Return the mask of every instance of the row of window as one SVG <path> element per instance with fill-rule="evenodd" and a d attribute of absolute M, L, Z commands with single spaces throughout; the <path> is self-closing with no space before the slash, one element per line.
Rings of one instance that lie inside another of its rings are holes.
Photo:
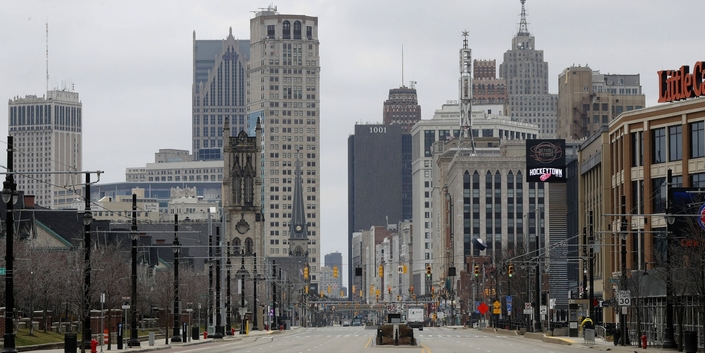
<path fill-rule="evenodd" d="M 698 158 L 705 157 L 705 121 L 699 121 L 687 124 L 690 135 L 690 147 L 683 146 L 683 138 L 682 125 L 676 125 L 658 128 L 651 130 L 652 147 L 651 148 L 651 164 L 665 163 L 668 161 L 679 161 L 683 159 L 683 150 L 689 151 L 689 158 Z M 643 131 L 639 131 L 631 133 L 632 167 L 643 166 L 644 147 L 643 142 Z"/>
<path fill-rule="evenodd" d="M 292 39 L 292 35 L 291 22 L 287 20 L 282 22 L 282 39 Z M 293 39 L 302 39 L 302 26 L 300 21 L 295 21 L 293 25 Z M 267 25 L 267 39 L 275 39 L 276 29 L 276 25 Z M 313 40 L 313 30 L 312 26 L 306 26 L 306 39 Z"/>

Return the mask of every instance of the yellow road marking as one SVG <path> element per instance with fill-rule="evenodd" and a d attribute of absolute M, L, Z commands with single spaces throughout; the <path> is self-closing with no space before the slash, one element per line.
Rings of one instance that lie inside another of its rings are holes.
<path fill-rule="evenodd" d="M 422 349 L 422 353 L 424 352 L 424 348 L 428 353 L 432 353 L 430 349 L 431 348 L 429 348 L 425 345 L 424 344 L 420 344 L 420 346 L 424 347 Z"/>
<path fill-rule="evenodd" d="M 367 349 L 369 347 L 373 337 L 371 336 L 368 340 L 368 341 L 365 346 L 364 348 Z"/>

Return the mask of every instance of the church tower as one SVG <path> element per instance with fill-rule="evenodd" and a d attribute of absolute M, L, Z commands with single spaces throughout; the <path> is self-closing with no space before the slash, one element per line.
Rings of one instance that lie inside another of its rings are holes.
<path fill-rule="evenodd" d="M 303 196 L 301 170 L 299 156 L 300 153 L 297 149 L 296 154 L 295 176 L 292 209 L 292 216 L 289 227 L 290 234 L 289 241 L 289 257 L 305 258 L 308 263 L 308 229 L 305 214 L 305 210 Z"/>
<path fill-rule="evenodd" d="M 262 130 L 260 120 L 256 122 L 255 136 L 249 136 L 243 129 L 235 136 L 231 136 L 229 120 L 225 119 L 224 128 L 224 173 L 222 191 L 222 203 L 224 211 L 226 227 L 224 234 L 224 242 L 230 241 L 233 257 L 244 257 L 246 271 L 251 275 L 258 273 L 266 273 L 264 242 L 264 216 L 261 205 L 262 181 L 259 173 L 260 169 Z M 263 298 L 265 291 L 261 289 L 259 297 Z"/>

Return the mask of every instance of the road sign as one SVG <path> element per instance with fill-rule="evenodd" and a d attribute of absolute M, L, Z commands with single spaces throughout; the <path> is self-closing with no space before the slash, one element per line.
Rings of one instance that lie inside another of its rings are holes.
<path fill-rule="evenodd" d="M 555 309 L 556 303 L 556 298 L 550 298 L 549 301 L 550 308 L 551 310 Z"/>
<path fill-rule="evenodd" d="M 532 309 L 532 304 L 528 302 L 526 302 L 525 305 L 525 310 L 529 310 Z"/>
<path fill-rule="evenodd" d="M 506 305 L 507 309 L 507 313 L 508 311 L 509 315 L 512 311 L 512 303 L 507 303 Z"/>
<path fill-rule="evenodd" d="M 540 308 L 540 314 L 542 315 L 546 315 L 548 311 L 548 309 L 546 305 L 541 305 Z"/>
<path fill-rule="evenodd" d="M 6 268 L 2 267 L 4 268 L 0 268 L 0 275 L 2 275 L 2 276 L 6 275 Z"/>
<path fill-rule="evenodd" d="M 507 304 L 511 304 L 512 302 L 512 296 L 506 296 L 506 302 Z"/>
<path fill-rule="evenodd" d="M 620 290 L 618 293 L 618 305 L 621 306 L 630 306 L 631 304 L 631 298 L 630 291 L 628 290 Z"/>
<path fill-rule="evenodd" d="M 483 301 L 478 307 L 478 311 L 482 314 L 484 315 L 488 310 L 489 308 Z"/>
<path fill-rule="evenodd" d="M 496 300 L 493 304 L 494 309 L 499 309 L 501 308 L 501 304 L 500 302 Z"/>

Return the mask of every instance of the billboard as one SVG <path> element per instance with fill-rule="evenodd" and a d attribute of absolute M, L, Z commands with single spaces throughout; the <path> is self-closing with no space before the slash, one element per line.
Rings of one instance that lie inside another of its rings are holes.
<path fill-rule="evenodd" d="M 526 164 L 527 168 L 526 179 L 527 182 L 535 182 L 566 183 L 566 168 L 565 145 L 565 140 L 561 139 L 549 139 L 531 140 L 526 140 Z"/>

